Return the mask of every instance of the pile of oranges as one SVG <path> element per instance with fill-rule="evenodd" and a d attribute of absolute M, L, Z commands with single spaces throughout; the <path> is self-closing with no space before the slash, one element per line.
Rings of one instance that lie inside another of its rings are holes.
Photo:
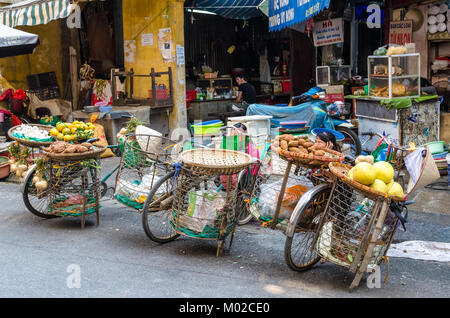
<path fill-rule="evenodd" d="M 53 138 L 59 141 L 65 141 L 67 142 L 83 140 L 91 138 L 93 136 L 95 128 L 94 124 L 90 123 L 86 123 L 78 121 L 74 121 L 73 123 L 58 122 L 56 125 L 56 128 L 51 129 L 50 134 Z"/>

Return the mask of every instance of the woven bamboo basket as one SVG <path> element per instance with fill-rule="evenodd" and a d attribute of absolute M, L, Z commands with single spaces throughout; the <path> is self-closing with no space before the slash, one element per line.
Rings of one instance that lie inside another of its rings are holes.
<path fill-rule="evenodd" d="M 222 149 L 192 149 L 181 153 L 180 158 L 182 163 L 187 167 L 200 174 L 211 175 L 232 175 L 240 172 L 252 164 L 252 159 L 250 155 L 241 152 Z"/>
<path fill-rule="evenodd" d="M 337 177 L 339 178 L 352 188 L 365 196 L 370 199 L 375 200 L 379 197 L 390 198 L 395 201 L 405 201 L 406 197 L 401 198 L 401 197 L 390 196 L 385 193 L 380 192 L 373 189 L 367 186 L 353 180 L 348 177 L 348 173 L 351 168 L 350 166 L 338 162 L 332 162 L 329 166 L 330 171 Z"/>
<path fill-rule="evenodd" d="M 82 153 L 51 153 L 44 151 L 43 151 L 46 157 L 60 161 L 77 161 L 89 159 L 94 159 L 99 157 L 106 151 L 107 147 L 95 146 L 94 145 L 94 150 Z"/>
<path fill-rule="evenodd" d="M 31 140 L 21 139 L 23 138 L 18 138 L 12 135 L 18 128 L 20 126 L 15 126 L 10 129 L 9 128 L 8 134 L 9 138 L 18 142 L 24 146 L 30 147 L 33 148 L 45 147 L 50 145 L 53 141 L 44 142 Z M 49 132 L 54 127 L 46 125 L 33 124 L 28 126 L 36 126 L 40 128 L 41 129 L 46 130 Z"/>

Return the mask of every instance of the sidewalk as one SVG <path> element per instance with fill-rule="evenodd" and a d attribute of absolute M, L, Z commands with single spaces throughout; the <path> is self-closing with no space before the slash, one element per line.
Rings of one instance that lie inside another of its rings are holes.
<path fill-rule="evenodd" d="M 414 204 L 410 206 L 410 210 L 428 213 L 443 214 L 450 215 L 450 186 L 447 191 L 441 190 L 435 190 L 424 188 L 418 191 L 411 199 L 415 200 Z M 443 176 L 436 182 L 447 184 L 448 180 L 448 176 Z"/>

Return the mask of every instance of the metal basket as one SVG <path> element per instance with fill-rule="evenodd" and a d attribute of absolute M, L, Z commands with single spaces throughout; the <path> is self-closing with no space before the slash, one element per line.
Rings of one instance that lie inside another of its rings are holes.
<path fill-rule="evenodd" d="M 141 212 L 148 194 L 155 183 L 171 169 L 170 164 L 178 158 L 179 152 L 179 147 L 174 141 L 160 136 L 146 135 L 131 135 L 126 137 L 123 148 L 120 167 L 117 174 L 114 196 L 118 201 Z"/>
<path fill-rule="evenodd" d="M 322 220 L 322 226 L 317 238 L 316 250 L 326 260 L 341 266 L 348 267 L 353 271 L 360 267 L 363 259 L 368 256 L 367 267 L 379 265 L 389 246 L 398 224 L 398 218 L 388 210 L 390 199 L 381 197 L 368 197 L 363 193 L 350 186 L 341 179 L 337 178 L 330 196 L 325 214 Z M 376 244 L 368 250 L 369 243 Z M 362 271 L 367 270 L 362 267 Z"/>
<path fill-rule="evenodd" d="M 98 172 L 100 160 L 91 159 L 78 162 L 71 162 L 55 160 L 50 158 L 48 162 L 47 169 L 45 174 L 48 178 L 48 192 L 49 200 L 48 213 L 60 216 L 82 216 L 82 228 L 84 228 L 85 219 L 86 215 L 93 214 L 97 214 L 97 226 L 99 222 L 99 184 Z"/>
<path fill-rule="evenodd" d="M 184 165 L 181 169 L 175 183 L 175 191 L 172 214 L 172 224 L 176 232 L 185 236 L 196 238 L 212 240 L 223 239 L 234 229 L 236 221 L 236 215 L 235 210 L 239 179 L 242 175 L 211 175 L 200 174 L 191 167 Z"/>

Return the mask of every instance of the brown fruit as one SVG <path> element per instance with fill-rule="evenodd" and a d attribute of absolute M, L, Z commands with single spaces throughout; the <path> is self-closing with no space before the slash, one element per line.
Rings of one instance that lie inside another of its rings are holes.
<path fill-rule="evenodd" d="M 301 153 L 300 149 L 296 147 L 289 147 L 289 150 L 290 152 Z"/>
<path fill-rule="evenodd" d="M 288 146 L 291 147 L 298 147 L 299 145 L 299 141 L 295 140 L 291 140 L 293 141 L 289 141 Z"/>
<path fill-rule="evenodd" d="M 288 150 L 288 142 L 286 140 L 282 140 L 280 143 L 281 149 L 286 150 Z"/>

